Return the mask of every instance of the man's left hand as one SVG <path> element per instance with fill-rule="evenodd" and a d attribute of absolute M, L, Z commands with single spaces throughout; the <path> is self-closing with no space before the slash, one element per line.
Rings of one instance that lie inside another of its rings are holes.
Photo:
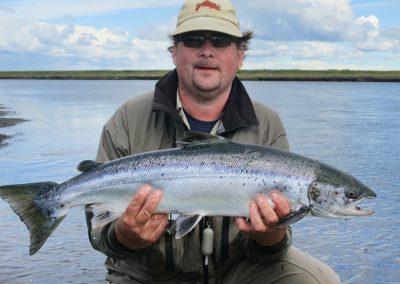
<path fill-rule="evenodd" d="M 239 231 L 250 234 L 251 238 L 257 243 L 262 246 L 272 246 L 277 244 L 282 241 L 286 233 L 286 226 L 276 226 L 278 220 L 286 216 L 290 213 L 290 202 L 282 193 L 274 191 L 271 195 L 271 198 L 276 208 L 272 207 L 265 196 L 261 194 L 257 196 L 256 200 L 251 202 L 249 207 L 250 221 L 248 224 L 245 218 L 241 217 L 234 218 Z"/>

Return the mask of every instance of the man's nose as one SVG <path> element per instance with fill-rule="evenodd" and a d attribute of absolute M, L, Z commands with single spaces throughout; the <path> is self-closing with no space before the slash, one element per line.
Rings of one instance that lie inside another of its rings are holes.
<path fill-rule="evenodd" d="M 214 57 L 215 53 L 215 48 L 214 48 L 209 40 L 206 40 L 203 45 L 199 48 L 199 55 L 202 57 Z"/>

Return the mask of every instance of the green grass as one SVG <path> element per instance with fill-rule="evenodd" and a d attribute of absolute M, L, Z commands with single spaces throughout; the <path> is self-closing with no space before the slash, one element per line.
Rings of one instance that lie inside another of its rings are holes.
<path fill-rule="evenodd" d="M 237 75 L 243 80 L 259 80 L 298 81 L 366 81 L 389 82 L 400 82 L 400 71 L 369 71 L 347 70 L 241 70 Z M 167 70 L 115 70 L 94 70 L 90 71 L 0 71 L 0 79 L 50 79 L 101 80 L 129 80 L 134 79 L 138 80 L 158 79 L 168 72 Z"/>

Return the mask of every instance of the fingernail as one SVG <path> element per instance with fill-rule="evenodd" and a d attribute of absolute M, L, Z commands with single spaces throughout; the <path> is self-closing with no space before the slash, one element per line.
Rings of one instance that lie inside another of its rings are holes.
<path fill-rule="evenodd" d="M 156 190 L 152 193 L 152 197 L 156 198 L 161 197 L 162 193 L 160 190 Z"/>
<path fill-rule="evenodd" d="M 257 201 L 259 202 L 263 202 L 264 200 L 263 194 L 262 196 L 261 194 L 257 196 Z"/>
<path fill-rule="evenodd" d="M 141 187 L 140 190 L 140 191 L 144 193 L 152 191 L 151 190 L 151 189 L 150 185 L 145 185 Z"/>
<path fill-rule="evenodd" d="M 278 194 L 274 192 L 274 193 L 271 194 L 271 199 L 275 199 L 278 198 Z"/>

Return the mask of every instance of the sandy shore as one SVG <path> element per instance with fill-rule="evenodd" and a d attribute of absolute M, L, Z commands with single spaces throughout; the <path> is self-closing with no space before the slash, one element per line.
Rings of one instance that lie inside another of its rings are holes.
<path fill-rule="evenodd" d="M 9 110 L 5 106 L 0 104 L 0 128 L 11 127 L 23 122 L 27 121 L 26 119 L 11 117 L 5 117 L 3 116 L 7 116 L 15 114 L 14 112 Z M 12 136 L 0 133 L 0 148 L 2 148 L 8 145 L 5 141 L 8 139 L 12 138 Z"/>

